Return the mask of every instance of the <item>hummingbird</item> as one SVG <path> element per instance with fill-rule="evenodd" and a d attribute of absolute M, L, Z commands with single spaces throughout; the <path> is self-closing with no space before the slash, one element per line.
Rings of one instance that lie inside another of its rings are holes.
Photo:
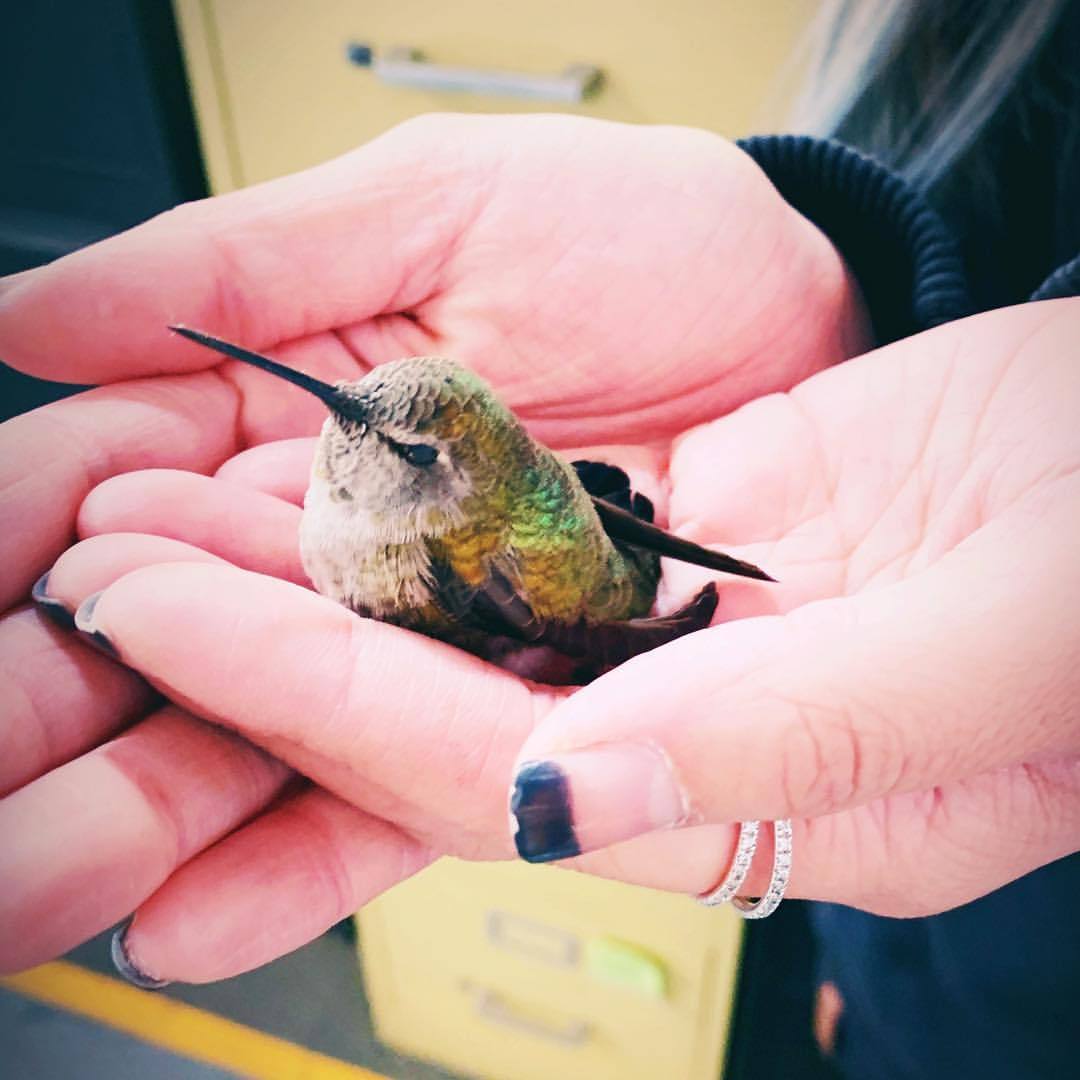
<path fill-rule="evenodd" d="M 300 527 L 300 559 L 316 590 L 363 616 L 383 620 L 454 644 L 492 660 L 539 645 L 573 664 L 571 681 L 586 681 L 633 656 L 708 625 L 719 602 L 715 583 L 709 583 L 686 605 L 669 615 L 652 615 L 663 555 L 726 573 L 766 581 L 775 580 L 756 566 L 695 544 L 656 527 L 652 502 L 632 490 L 626 472 L 603 462 L 566 461 L 538 442 L 484 380 L 465 366 L 442 357 L 411 357 L 379 365 L 357 381 L 330 384 L 231 343 L 181 325 L 169 329 L 195 342 L 277 376 L 314 394 L 329 409 L 315 451 Z"/>

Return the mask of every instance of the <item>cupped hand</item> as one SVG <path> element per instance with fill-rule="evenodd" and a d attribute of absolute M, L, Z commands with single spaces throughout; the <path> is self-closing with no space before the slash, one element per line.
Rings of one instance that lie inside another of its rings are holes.
<path fill-rule="evenodd" d="M 33 933 L 7 922 L 2 964 L 16 967 L 67 948 L 132 909 L 188 857 L 247 819 L 290 782 L 283 766 L 171 707 L 158 718 L 159 702 L 138 677 L 25 610 L 32 584 L 74 539 L 76 511 L 94 485 L 129 470 L 160 468 L 210 473 L 247 447 L 315 432 L 323 417 L 317 402 L 168 334 L 166 323 L 185 322 L 256 347 L 328 378 L 356 378 L 374 363 L 417 352 L 448 352 L 482 370 L 546 441 L 566 446 L 646 427 L 654 440 L 763 392 L 784 387 L 856 350 L 863 331 L 858 305 L 840 259 L 822 235 L 786 205 L 749 158 L 717 137 L 688 130 L 632 127 L 560 117 L 446 118 L 417 120 L 334 162 L 292 177 L 184 207 L 44 268 L 0 281 L 0 360 L 41 377 L 113 384 L 9 422 L 0 432 L 0 639 L 5 708 L 0 724 L 0 793 L 22 788 L 4 809 L 29 808 L 2 845 L 12 873 L 50 846 L 41 839 L 47 821 L 62 845 L 72 822 L 99 823 L 73 864 L 69 854 L 17 902 L 45 902 Z M 226 760 L 255 777 L 249 786 L 213 785 L 183 805 L 202 808 L 190 822 L 154 791 L 186 791 L 173 766 L 202 756 Z M 190 538 L 243 565 L 253 539 L 226 498 L 217 502 L 213 527 Z M 199 550 L 133 540 L 107 555 L 97 572 L 170 557 L 206 558 Z M 301 579 L 283 507 L 269 513 L 280 550 L 253 559 L 259 571 Z M 275 496 L 304 483 L 285 466 L 297 453 L 286 444 L 265 452 L 283 454 L 281 469 L 262 457 L 263 489 Z M 28 783 L 51 772 L 54 812 L 24 800 Z M 124 797 L 117 803 L 76 795 L 103 771 Z M 71 901 L 84 894 L 68 873 L 76 865 L 102 888 L 93 903 Z M 157 503 L 158 522 L 136 524 L 168 533 L 170 506 Z M 131 859 L 122 874 L 107 874 L 123 850 Z M 131 828 L 110 833 L 105 822 L 123 820 Z"/>
<path fill-rule="evenodd" d="M 0 295 L 0 358 L 41 377 L 91 382 L 215 368 L 242 390 L 237 422 L 246 443 L 317 431 L 321 407 L 164 331 L 167 324 L 185 323 L 277 356 L 327 378 L 356 378 L 372 364 L 412 354 L 451 354 L 483 373 L 547 443 L 564 446 L 650 434 L 657 441 L 855 353 L 865 343 L 859 307 L 840 257 L 820 232 L 786 204 L 749 156 L 717 136 L 693 129 L 623 125 L 563 116 L 421 117 L 334 161 L 298 174 L 171 211 L 136 229 L 8 282 Z"/>
<path fill-rule="evenodd" d="M 1080 384 L 1069 354 L 1080 327 L 1080 303 L 1055 302 L 981 316 L 891 346 L 687 434 L 669 459 L 670 525 L 701 541 L 733 549 L 780 576 L 783 585 L 724 584 L 719 625 L 634 660 L 574 694 L 529 685 L 446 646 L 365 619 L 266 573 L 265 550 L 286 549 L 269 524 L 261 455 L 275 453 L 275 477 L 295 447 L 253 451 L 227 468 L 234 501 L 261 523 L 246 547 L 206 524 L 225 480 L 156 472 L 118 479 L 96 491 L 83 510 L 84 531 L 102 534 L 65 557 L 55 576 L 68 606 L 114 580 L 82 613 L 83 626 L 105 636 L 127 664 L 195 714 L 235 730 L 316 781 L 180 867 L 141 909 L 127 937 L 131 955 L 151 975 L 201 981 L 236 973 L 297 945 L 439 851 L 498 859 L 514 852 L 506 827 L 506 796 L 516 762 L 556 763 L 568 781 L 580 869 L 688 893 L 705 891 L 723 875 L 734 847 L 734 820 L 794 817 L 796 862 L 789 892 L 896 914 L 919 914 L 959 904 L 1076 848 L 1080 807 L 1076 606 L 1080 580 L 1073 552 L 1080 516 L 1080 443 L 1074 423 Z M 172 542 L 196 541 L 243 567 L 157 561 L 156 538 L 113 540 L 112 528 L 159 530 L 135 505 L 166 505 Z M 674 596 L 691 592 L 697 572 L 669 566 L 665 587 Z M 47 776 L 19 793 L 27 814 L 50 800 Z M 162 791 L 167 817 L 191 780 L 175 773 Z M 757 864 L 746 889 L 761 890 L 768 866 Z M 33 932 L 17 897 L 9 920 Z M 58 848 L 36 852 L 50 866 L 63 859 Z"/>

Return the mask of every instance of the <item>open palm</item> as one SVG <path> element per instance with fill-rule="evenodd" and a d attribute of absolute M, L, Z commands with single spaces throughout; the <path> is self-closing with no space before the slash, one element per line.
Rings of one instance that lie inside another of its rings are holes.
<path fill-rule="evenodd" d="M 294 497 L 303 445 L 279 440 L 313 434 L 322 419 L 319 406 L 168 334 L 166 323 L 185 322 L 259 348 L 329 379 L 355 377 L 371 364 L 406 353 L 443 352 L 468 361 L 489 377 L 543 439 L 558 447 L 642 435 L 655 445 L 636 456 L 638 474 L 663 459 L 666 436 L 858 351 L 861 320 L 841 261 L 823 236 L 785 204 L 750 159 L 714 136 L 678 129 L 644 129 L 555 117 L 420 120 L 319 169 L 177 210 L 50 266 L 0 281 L 0 359 L 41 377 L 110 384 L 6 424 L 0 434 L 2 670 L 9 705 L 0 724 L 0 791 L 5 799 L 4 879 L 22 885 L 5 893 L 3 966 L 16 967 L 57 953 L 133 909 L 181 864 L 277 797 L 292 775 L 281 763 L 155 699 L 142 680 L 25 609 L 32 583 L 72 541 L 85 495 L 109 477 L 154 468 L 250 475 L 256 453 L 267 492 Z M 294 507 L 270 497 L 253 518 L 245 504 L 218 486 L 190 541 L 280 577 L 297 578 Z M 143 532 L 177 532 L 175 492 L 162 482 L 140 505 Z M 115 539 L 108 548 L 115 570 L 148 557 L 143 540 L 126 557 Z M 75 849 L 98 886 L 93 904 L 82 903 Z M 172 821 L 157 800 L 152 791 L 173 791 L 184 811 Z M 79 847 L 70 827 L 93 829 L 95 842 Z M 94 531 L 94 501 L 83 512 L 82 531 Z M 44 589 L 64 586 L 59 570 Z"/>
<path fill-rule="evenodd" d="M 891 347 L 690 432 L 656 463 L 655 488 L 670 486 L 669 518 L 675 529 L 759 561 L 783 579 L 779 588 L 732 581 L 722 592 L 721 625 L 639 658 L 575 694 L 537 689 L 447 647 L 357 617 L 278 577 L 302 580 L 295 553 L 296 506 L 310 444 L 293 442 L 250 450 L 214 480 L 179 472 L 138 473 L 103 484 L 82 507 L 82 532 L 97 535 L 65 556 L 54 572 L 53 592 L 71 607 L 112 581 L 91 615 L 128 663 L 193 712 L 238 730 L 321 785 L 297 790 L 203 853 L 195 853 L 245 821 L 285 780 L 276 761 L 251 756 L 219 767 L 244 779 L 227 798 L 199 803 L 207 780 L 176 769 L 178 715 L 148 721 L 111 760 L 114 794 L 147 820 L 144 845 L 173 853 L 157 871 L 166 882 L 141 910 L 129 942 L 140 964 L 157 974 L 194 980 L 223 977 L 293 947 L 439 852 L 502 858 L 513 851 L 505 829 L 506 787 L 516 758 L 571 760 L 581 747 L 654 744 L 663 748 L 691 808 L 691 819 L 672 831 L 628 795 L 600 820 L 579 821 L 583 869 L 692 893 L 714 884 L 731 853 L 731 821 L 749 817 L 797 817 L 794 892 L 906 915 L 962 902 L 1071 849 L 1079 815 L 1074 714 L 1080 687 L 1061 660 L 1080 645 L 1068 618 L 1079 586 L 1070 541 L 1076 534 L 1076 375 L 1063 361 L 1077 330 L 1076 304 L 1063 303 L 981 317 Z M 97 753 L 23 789 L 24 812 L 68 798 Z M 665 588 L 680 596 L 695 587 L 697 571 L 670 566 Z M 151 799 L 131 787 L 133 758 L 141 775 L 170 776 Z M 267 931 L 252 937 L 249 912 L 256 901 Z M 207 550 L 257 574 L 208 562 Z M 252 893 L 272 873 L 273 893 Z"/>

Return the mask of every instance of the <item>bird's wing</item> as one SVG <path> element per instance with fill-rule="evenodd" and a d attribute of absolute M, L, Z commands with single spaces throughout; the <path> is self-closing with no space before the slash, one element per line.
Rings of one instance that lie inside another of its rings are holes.
<path fill-rule="evenodd" d="M 632 491 L 627 473 L 613 466 L 589 461 L 575 461 L 573 465 L 584 487 L 591 497 L 605 531 L 618 544 L 640 549 L 725 573 L 771 582 L 776 580 L 756 566 L 720 552 L 713 551 L 662 530 L 653 524 L 653 508 L 650 500 Z"/>
<path fill-rule="evenodd" d="M 648 498 L 632 489 L 629 475 L 622 469 L 609 464 L 585 460 L 578 460 L 571 463 L 583 487 L 594 500 L 603 500 L 605 504 L 612 505 L 640 520 L 652 524 L 655 515 L 654 506 Z"/>
<path fill-rule="evenodd" d="M 586 660 L 589 666 L 599 672 L 684 635 L 708 626 L 718 603 L 716 583 L 709 583 L 690 602 L 671 614 L 594 624 L 581 619 L 572 624 L 538 617 L 500 569 L 491 569 L 483 582 L 474 586 L 463 582 L 446 563 L 433 563 L 437 601 L 456 621 L 494 636 L 508 637 L 529 645 L 545 645 L 569 657 Z"/>
<path fill-rule="evenodd" d="M 446 560 L 432 559 L 434 599 L 455 622 L 493 636 L 513 639 L 527 645 L 545 645 L 568 657 L 584 661 L 586 667 L 596 674 L 677 638 L 708 626 L 719 602 L 715 583 L 709 583 L 688 603 L 671 614 L 592 624 L 583 618 L 572 623 L 537 616 L 514 582 L 514 566 L 492 562 L 480 583 L 466 582 Z M 756 567 L 673 536 L 652 525 L 653 506 L 645 496 L 632 491 L 625 471 L 602 463 L 581 461 L 572 463 L 581 482 L 594 501 L 604 527 L 617 544 L 639 549 L 638 559 L 651 560 L 657 552 L 719 570 L 772 580 Z"/>
<path fill-rule="evenodd" d="M 491 635 L 511 637 L 526 642 L 537 642 L 543 633 L 544 621 L 536 615 L 505 574 L 498 569 L 490 568 L 484 579 L 478 584 L 470 584 L 460 577 L 448 562 L 434 559 L 431 564 L 435 601 L 453 619 L 464 626 L 480 630 Z"/>

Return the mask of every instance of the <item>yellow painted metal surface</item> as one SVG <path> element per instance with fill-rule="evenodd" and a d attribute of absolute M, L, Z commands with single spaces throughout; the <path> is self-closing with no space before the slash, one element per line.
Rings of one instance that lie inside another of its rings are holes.
<path fill-rule="evenodd" d="M 0 986 L 55 1007 L 86 1017 L 176 1054 L 258 1080 L 387 1080 L 381 1074 L 316 1052 L 162 995 L 149 993 L 115 979 L 60 960 L 13 976 L 0 976 Z"/>
<path fill-rule="evenodd" d="M 445 859 L 366 907 L 359 916 L 365 977 L 378 1035 L 396 1048 L 470 1075 L 498 1080 L 629 1080 L 664 1077 L 682 1080 L 714 1080 L 721 1072 L 742 937 L 742 922 L 731 911 L 705 908 L 686 897 L 642 889 L 546 867 L 517 864 L 471 864 Z"/>
<path fill-rule="evenodd" d="M 225 81 L 219 38 L 214 28 L 212 0 L 175 0 L 174 7 L 183 48 L 185 67 L 198 127 L 198 132 L 210 188 L 214 193 L 227 191 L 242 186 L 242 173 L 234 120 L 229 103 L 229 91 Z"/>
<path fill-rule="evenodd" d="M 175 0 L 212 186 L 218 192 L 291 172 L 344 152 L 411 116 L 430 111 L 565 111 L 632 122 L 689 124 L 736 136 L 775 125 L 780 99 L 767 108 L 778 77 L 815 8 L 803 0 L 762 0 L 754 5 L 722 0 L 548 0 L 543 4 L 508 3 L 497 0 L 401 0 L 359 3 L 349 0 Z M 604 86 L 588 103 L 568 106 L 458 92 L 442 92 L 385 85 L 373 70 L 350 64 L 345 52 L 352 41 L 367 44 L 380 53 L 400 45 L 419 49 L 434 63 L 470 68 L 554 75 L 574 63 L 594 64 L 604 72 Z"/>

